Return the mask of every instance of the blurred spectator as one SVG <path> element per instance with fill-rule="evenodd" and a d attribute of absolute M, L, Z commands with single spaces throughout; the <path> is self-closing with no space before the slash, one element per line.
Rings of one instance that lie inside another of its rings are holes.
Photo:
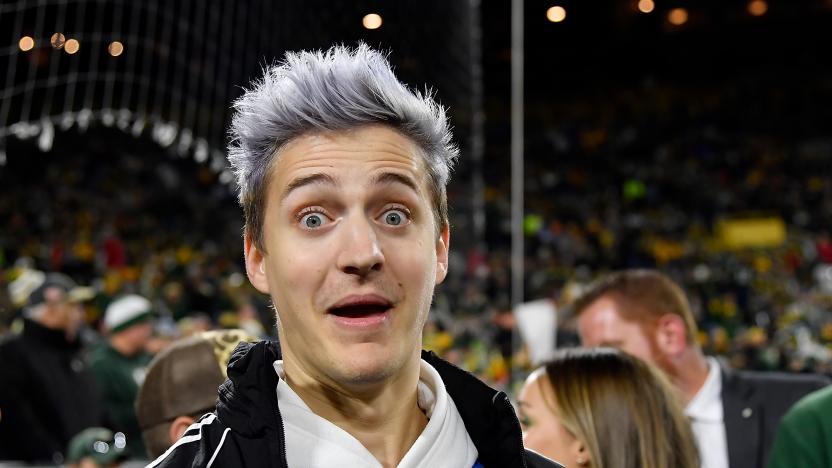
<path fill-rule="evenodd" d="M 149 366 L 146 378 L 139 391 L 136 407 L 138 418 L 147 452 L 151 459 L 159 457 L 203 414 L 213 412 L 218 396 L 218 387 L 226 380 L 226 367 L 234 348 L 242 341 L 254 342 L 259 339 L 242 330 L 223 330 L 202 333 L 180 340 L 158 354 Z"/>
<path fill-rule="evenodd" d="M 616 347 L 657 366 L 667 374 L 686 404 L 685 412 L 691 421 L 703 464 L 707 468 L 726 467 L 764 467 L 780 419 L 790 406 L 805 394 L 828 384 L 828 379 L 817 376 L 733 371 L 713 358 L 705 357 L 696 341 L 697 329 L 687 298 L 681 288 L 666 276 L 654 270 L 627 270 L 600 277 L 575 301 L 574 312 L 577 316 L 578 329 L 584 345 Z"/>
<path fill-rule="evenodd" d="M 781 421 L 769 461 L 768 468 L 789 468 L 793 467 L 810 468 L 827 468 L 832 466 L 832 387 L 828 387 L 812 393 L 806 396 L 793 406 Z"/>
<path fill-rule="evenodd" d="M 0 459 L 62 463 L 64 459 L 64 452 L 71 437 L 85 428 L 102 424 L 103 418 L 99 395 L 94 378 L 81 356 L 81 344 L 77 334 L 82 322 L 82 310 L 78 302 L 93 296 L 88 288 L 80 288 L 66 275 L 50 273 L 40 276 L 40 281 L 33 283 L 34 289 L 29 294 L 24 312 L 23 329 L 20 335 L 7 335 L 0 347 L 0 408 Z M 10 285 L 17 292 L 17 284 Z"/>
<path fill-rule="evenodd" d="M 110 430 L 102 427 L 92 427 L 82 431 L 71 439 L 67 451 L 67 461 L 69 468 L 113 468 L 121 466 L 121 462 L 128 458 L 128 453 L 126 436 L 122 433 L 114 433 Z"/>
<path fill-rule="evenodd" d="M 106 309 L 104 320 L 106 339 L 91 352 L 89 362 L 101 390 L 108 417 L 112 427 L 128 436 L 133 456 L 144 456 L 144 448 L 134 406 L 139 388 L 144 379 L 147 365 L 153 357 L 145 351 L 153 332 L 151 304 L 146 298 L 136 295 L 127 295 L 113 301 Z"/>
<path fill-rule="evenodd" d="M 524 445 L 550 458 L 578 467 L 630 468 L 634 467 L 655 468 L 697 468 L 698 460 L 694 438 L 676 395 L 664 377 L 640 360 L 615 349 L 573 349 L 559 351 L 552 359 L 530 375 L 520 395 L 519 409 L 524 435 Z"/>

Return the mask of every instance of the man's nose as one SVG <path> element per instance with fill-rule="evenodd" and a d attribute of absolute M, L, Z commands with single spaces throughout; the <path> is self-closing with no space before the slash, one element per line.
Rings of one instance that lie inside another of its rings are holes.
<path fill-rule="evenodd" d="M 365 277 L 373 271 L 377 271 L 381 269 L 384 262 L 384 258 L 378 236 L 372 221 L 363 216 L 356 216 L 344 223 L 343 228 L 344 236 L 341 251 L 338 258 L 338 268 L 345 273 Z"/>

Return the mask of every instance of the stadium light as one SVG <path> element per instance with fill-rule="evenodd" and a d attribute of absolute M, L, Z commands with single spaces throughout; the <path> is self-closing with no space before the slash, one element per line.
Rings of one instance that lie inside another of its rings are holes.
<path fill-rule="evenodd" d="M 19 47 L 21 51 L 25 52 L 30 50 L 34 48 L 35 42 L 33 38 L 29 36 L 23 36 L 19 41 Z"/>
<path fill-rule="evenodd" d="M 668 21 L 672 24 L 676 26 L 680 26 L 684 24 L 688 21 L 688 13 L 686 9 L 682 8 L 675 8 L 668 13 Z"/>
<path fill-rule="evenodd" d="M 65 36 L 61 33 L 56 32 L 51 36 L 50 41 L 52 47 L 59 50 L 65 46 L 66 41 Z"/>
<path fill-rule="evenodd" d="M 749 13 L 753 16 L 763 16 L 767 12 L 768 8 L 767 2 L 764 0 L 753 0 L 749 2 L 747 8 Z"/>
<path fill-rule="evenodd" d="M 547 11 L 546 15 L 547 19 L 551 22 L 561 22 L 565 20 L 566 16 L 566 10 L 561 6 L 551 6 Z"/>
<path fill-rule="evenodd" d="M 373 30 L 380 28 L 382 24 L 382 17 L 375 13 L 371 13 L 364 16 L 362 22 L 363 25 L 366 29 Z"/>
<path fill-rule="evenodd" d="M 124 48 L 122 43 L 118 41 L 114 41 L 109 44 L 108 48 L 108 52 L 111 56 L 116 57 L 120 56 L 123 52 Z"/>
<path fill-rule="evenodd" d="M 648 13 L 652 12 L 655 8 L 655 4 L 653 0 L 639 0 L 638 5 L 638 10 L 643 13 Z"/>
<path fill-rule="evenodd" d="M 75 39 L 70 39 L 65 42 L 64 48 L 65 52 L 71 55 L 77 53 L 80 47 L 79 41 Z"/>

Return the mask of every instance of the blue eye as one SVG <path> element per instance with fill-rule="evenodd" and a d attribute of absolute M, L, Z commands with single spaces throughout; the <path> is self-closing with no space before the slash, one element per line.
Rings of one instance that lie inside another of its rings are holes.
<path fill-rule="evenodd" d="M 310 229 L 316 229 L 329 222 L 329 219 L 324 215 L 320 213 L 312 213 L 305 215 L 301 218 L 300 222 L 303 228 Z"/>
<path fill-rule="evenodd" d="M 397 209 L 393 209 L 385 212 L 382 217 L 384 223 L 393 226 L 399 226 L 405 223 L 408 219 L 408 215 L 404 211 Z"/>

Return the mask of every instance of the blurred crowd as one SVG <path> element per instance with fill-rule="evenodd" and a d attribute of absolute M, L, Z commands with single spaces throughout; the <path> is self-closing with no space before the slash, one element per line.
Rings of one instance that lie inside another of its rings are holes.
<path fill-rule="evenodd" d="M 788 77 L 774 85 L 759 76 L 731 84 L 688 89 L 649 82 L 592 99 L 585 96 L 570 98 L 559 108 L 532 108 L 527 138 L 525 192 L 525 296 L 529 301 L 548 297 L 557 303 L 562 339 L 571 341 L 570 303 L 588 281 L 609 270 L 644 267 L 658 268 L 681 284 L 691 298 L 700 330 L 698 341 L 709 354 L 724 356 L 737 368 L 830 373 L 832 364 L 832 244 L 827 220 L 832 216 L 832 182 L 825 175 L 832 152 L 832 141 L 817 102 L 830 102 L 830 92 L 810 79 L 799 83 Z M 486 193 L 488 229 L 484 249 L 458 250 L 451 276 L 436 305 L 448 300 L 453 315 L 474 316 L 491 309 L 492 338 L 507 336 L 504 324 L 512 324 L 509 317 L 510 189 L 507 178 L 492 174 Z M 756 228 L 753 236 L 744 231 L 739 241 L 731 229 L 751 224 Z M 506 169 L 490 160 L 490 172 L 503 175 Z"/>
<path fill-rule="evenodd" d="M 169 334 L 173 326 L 201 329 L 217 326 L 250 326 L 259 334 L 273 323 L 260 298 L 254 296 L 243 276 L 241 243 L 242 225 L 234 196 L 209 167 L 173 156 L 160 155 L 156 145 L 116 149 L 123 134 L 103 134 L 87 139 L 85 134 L 70 136 L 51 153 L 39 154 L 38 158 L 14 157 L 0 174 L 5 193 L 0 203 L 0 215 L 4 228 L 0 234 L 0 264 L 6 284 L 28 269 L 66 273 L 80 284 L 93 286 L 96 296 L 87 307 L 87 322 L 96 327 L 107 304 L 116 296 L 127 293 L 140 293 L 151 299 Z M 2 325 L 9 327 L 19 298 L 7 298 L 14 304 L 2 308 Z M 73 151 L 81 142 L 90 149 L 79 158 Z"/>
<path fill-rule="evenodd" d="M 722 87 L 706 93 L 644 85 L 643 89 L 622 91 L 603 103 L 584 100 L 557 113 L 540 113 L 538 137 L 529 139 L 526 184 L 526 298 L 556 298 L 565 332 L 569 330 L 568 305 L 580 286 L 601 272 L 628 267 L 657 266 L 681 283 L 691 296 L 702 332 L 699 340 L 710 353 L 724 355 L 740 368 L 830 371 L 832 324 L 826 313 L 832 300 L 832 239 L 825 221 L 832 215 L 832 183 L 822 175 L 832 149 L 832 141 L 810 123 L 795 117 L 800 106 L 791 95 L 763 85 Z M 63 272 L 96 289 L 97 296 L 88 308 L 87 321 L 95 326 L 111 297 L 133 291 L 151 298 L 169 334 L 177 326 L 199 328 L 240 326 L 262 336 L 273 328 L 268 304 L 245 281 L 241 253 L 241 220 L 234 196 L 210 167 L 178 156 L 175 148 L 162 155 L 153 143 L 118 146 L 122 135 L 102 133 L 94 138 L 70 134 L 50 153 L 12 159 L 0 176 L 6 194 L 0 201 L 0 264 L 6 284 L 23 268 Z M 511 348 L 508 181 L 503 180 L 486 186 L 487 231 L 482 243 L 454 244 L 449 278 L 439 290 L 435 304 L 436 337 L 429 334 L 429 343 L 495 381 L 506 378 Z M 729 247 L 719 240 L 720 221 L 745 218 L 771 218 L 786 226 L 782 239 L 763 246 Z M 10 327 L 14 307 L 3 307 L 0 327 Z M 457 208 L 454 217 L 467 218 L 473 214 Z M 88 148 L 83 156 L 73 151 L 77 147 Z M 450 186 L 450 198 L 462 197 Z M 483 169 L 493 172 L 494 160 Z M 502 352 L 493 354 L 495 340 Z"/>
<path fill-rule="evenodd" d="M 832 139 L 814 134 L 811 124 L 771 130 L 795 110 L 772 89 L 763 101 L 782 105 L 776 109 L 748 108 L 755 99 L 739 87 L 703 94 L 651 87 L 623 92 L 604 103 L 587 102 L 558 116 L 540 115 L 538 137 L 530 139 L 526 161 L 526 296 L 529 300 L 548 299 L 557 314 L 557 343 L 578 344 L 570 305 L 583 287 L 600 273 L 623 268 L 656 267 L 681 284 L 690 297 L 700 331 L 697 340 L 707 354 L 723 356 L 736 368 L 832 373 L 832 237 L 827 223 L 832 215 L 832 182 L 824 173 L 832 154 Z M 242 258 L 242 218 L 232 191 L 210 166 L 181 157 L 173 147 L 164 154 L 155 145 L 136 142 L 124 148 L 122 135 L 94 128 L 95 138 L 67 134 L 51 153 L 38 153 L 25 141 L 0 173 L 0 226 L 0 340 L 20 332 L 31 298 L 26 278 L 39 272 L 61 272 L 88 289 L 80 304 L 79 338 L 83 357 L 91 363 L 106 361 L 115 325 L 106 323 L 106 310 L 129 293 L 146 298 L 154 321 L 131 353 L 132 369 L 142 369 L 154 355 L 178 339 L 213 329 L 238 328 L 257 338 L 274 334 L 274 317 L 268 301 L 247 283 Z M 424 346 L 503 389 L 513 381 L 512 369 L 531 370 L 528 350 L 517 344 L 517 321 L 510 304 L 510 206 L 508 181 L 490 183 L 485 190 L 488 230 L 481 242 L 452 243 L 449 276 L 437 292 Z M 774 234 L 753 244 L 735 245 L 724 239 L 724 222 L 764 219 Z M 135 421 L 115 424 L 121 430 L 136 434 Z M 775 123 L 765 119 L 773 112 L 784 113 Z M 474 215 L 458 208 L 451 218 Z M 463 196 L 451 185 L 449 198 Z"/>

